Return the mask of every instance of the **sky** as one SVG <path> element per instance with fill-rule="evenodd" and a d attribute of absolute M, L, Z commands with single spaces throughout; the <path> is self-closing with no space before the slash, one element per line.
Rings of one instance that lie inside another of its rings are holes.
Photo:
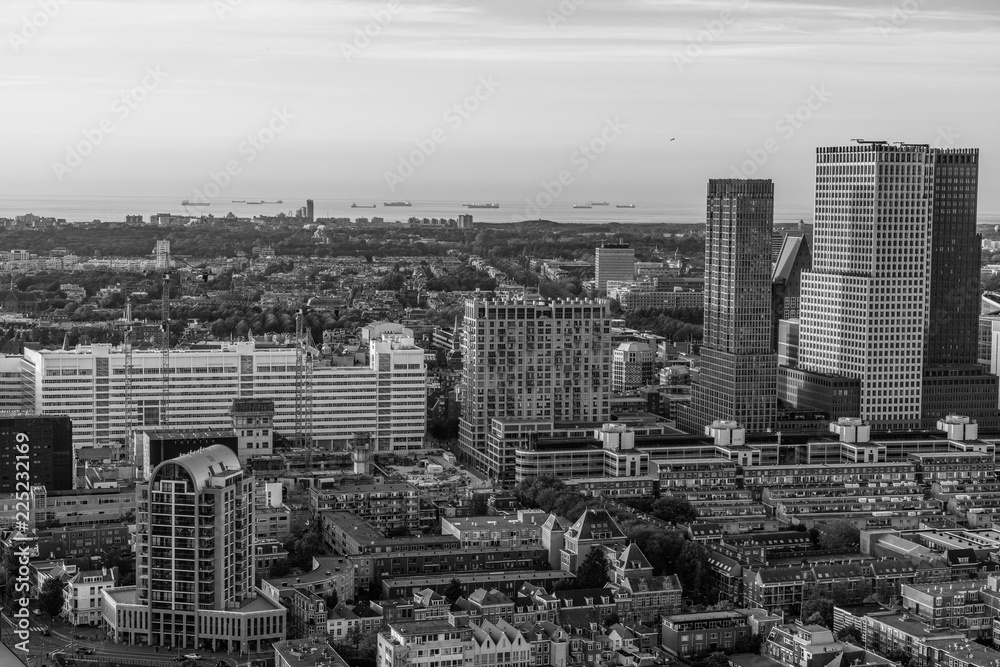
<path fill-rule="evenodd" d="M 980 212 L 1000 213 L 1000 9 L 995 0 L 248 0 L 4 0 L 0 5 L 0 121 L 6 144 L 0 167 L 0 195 L 75 196 L 211 196 L 297 199 L 519 201 L 548 196 L 569 201 L 603 200 L 700 205 L 709 177 L 773 178 L 777 206 L 812 206 L 814 149 L 862 138 L 982 149 Z"/>

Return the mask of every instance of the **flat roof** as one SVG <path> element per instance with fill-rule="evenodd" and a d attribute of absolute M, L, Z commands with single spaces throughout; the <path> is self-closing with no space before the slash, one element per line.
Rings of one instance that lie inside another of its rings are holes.
<path fill-rule="evenodd" d="M 327 641 L 317 638 L 299 639 L 276 642 L 272 645 L 275 653 L 275 657 L 280 655 L 285 663 L 303 667 L 348 667 L 346 662 Z"/>

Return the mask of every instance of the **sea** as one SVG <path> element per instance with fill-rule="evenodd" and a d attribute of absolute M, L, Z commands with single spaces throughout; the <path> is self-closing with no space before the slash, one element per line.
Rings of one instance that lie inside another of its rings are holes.
<path fill-rule="evenodd" d="M 409 218 L 455 218 L 464 213 L 472 214 L 474 222 L 499 224 L 541 219 L 567 224 L 651 224 L 702 225 L 705 220 L 704 205 L 638 201 L 621 202 L 609 201 L 607 206 L 593 206 L 589 208 L 574 208 L 575 202 L 554 201 L 545 206 L 529 201 L 500 201 L 497 209 L 470 209 L 462 205 L 470 202 L 442 200 L 412 200 L 410 206 L 385 206 L 383 201 L 374 201 L 314 198 L 315 218 L 365 218 L 380 217 L 387 221 L 405 222 Z M 305 199 L 269 198 L 262 204 L 252 204 L 220 198 L 209 200 L 209 206 L 184 206 L 180 198 L 125 196 L 54 196 L 0 195 L 0 218 L 11 218 L 28 213 L 74 222 L 123 222 L 128 215 L 141 215 L 146 222 L 154 214 L 225 217 L 230 213 L 242 218 L 283 213 L 292 215 L 305 204 Z M 812 223 L 812 206 L 775 206 L 775 224 Z M 979 225 L 1000 225 L 1000 213 L 979 213 Z M 634 208 L 616 208 L 626 204 L 633 204 Z M 351 208 L 355 202 L 360 208 Z"/>

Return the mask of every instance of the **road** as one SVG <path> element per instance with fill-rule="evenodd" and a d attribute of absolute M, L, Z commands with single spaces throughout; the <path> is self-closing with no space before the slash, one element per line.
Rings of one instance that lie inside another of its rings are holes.
<path fill-rule="evenodd" d="M 76 658 L 77 648 L 84 647 L 91 648 L 95 651 L 92 657 L 119 658 L 126 664 L 126 659 L 136 659 L 150 661 L 160 661 L 165 667 L 174 665 L 173 657 L 193 652 L 189 649 L 168 651 L 164 648 L 157 651 L 155 647 L 122 645 L 110 643 L 99 638 L 102 634 L 98 629 L 90 627 L 75 628 L 71 626 L 57 625 L 48 637 L 34 632 L 30 640 L 31 655 L 40 655 L 45 657 L 55 651 L 62 651 L 67 657 Z M 249 667 L 251 657 L 243 656 L 236 657 L 227 653 L 200 651 L 196 652 L 203 656 L 199 663 L 204 667 L 214 667 L 221 660 L 231 667 Z M 273 652 L 260 654 L 254 654 L 254 658 L 273 656 Z M 52 664 L 50 658 L 41 663 L 47 666 Z M 75 639 L 74 635 L 87 637 L 87 639 Z"/>

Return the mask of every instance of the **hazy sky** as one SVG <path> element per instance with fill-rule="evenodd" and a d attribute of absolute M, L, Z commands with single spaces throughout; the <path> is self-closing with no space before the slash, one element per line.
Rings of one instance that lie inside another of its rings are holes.
<path fill-rule="evenodd" d="M 775 179 L 778 205 L 811 205 L 815 146 L 844 144 L 856 137 L 982 148 L 980 211 L 1000 212 L 1000 5 L 994 0 L 561 0 L 168 0 L 3 0 L 0 10 L 0 84 L 5 151 L 0 171 L 0 194 L 191 196 L 231 163 L 224 197 L 392 199 L 520 200 L 535 197 L 562 173 L 561 198 L 701 204 L 707 178 L 741 174 Z"/>

